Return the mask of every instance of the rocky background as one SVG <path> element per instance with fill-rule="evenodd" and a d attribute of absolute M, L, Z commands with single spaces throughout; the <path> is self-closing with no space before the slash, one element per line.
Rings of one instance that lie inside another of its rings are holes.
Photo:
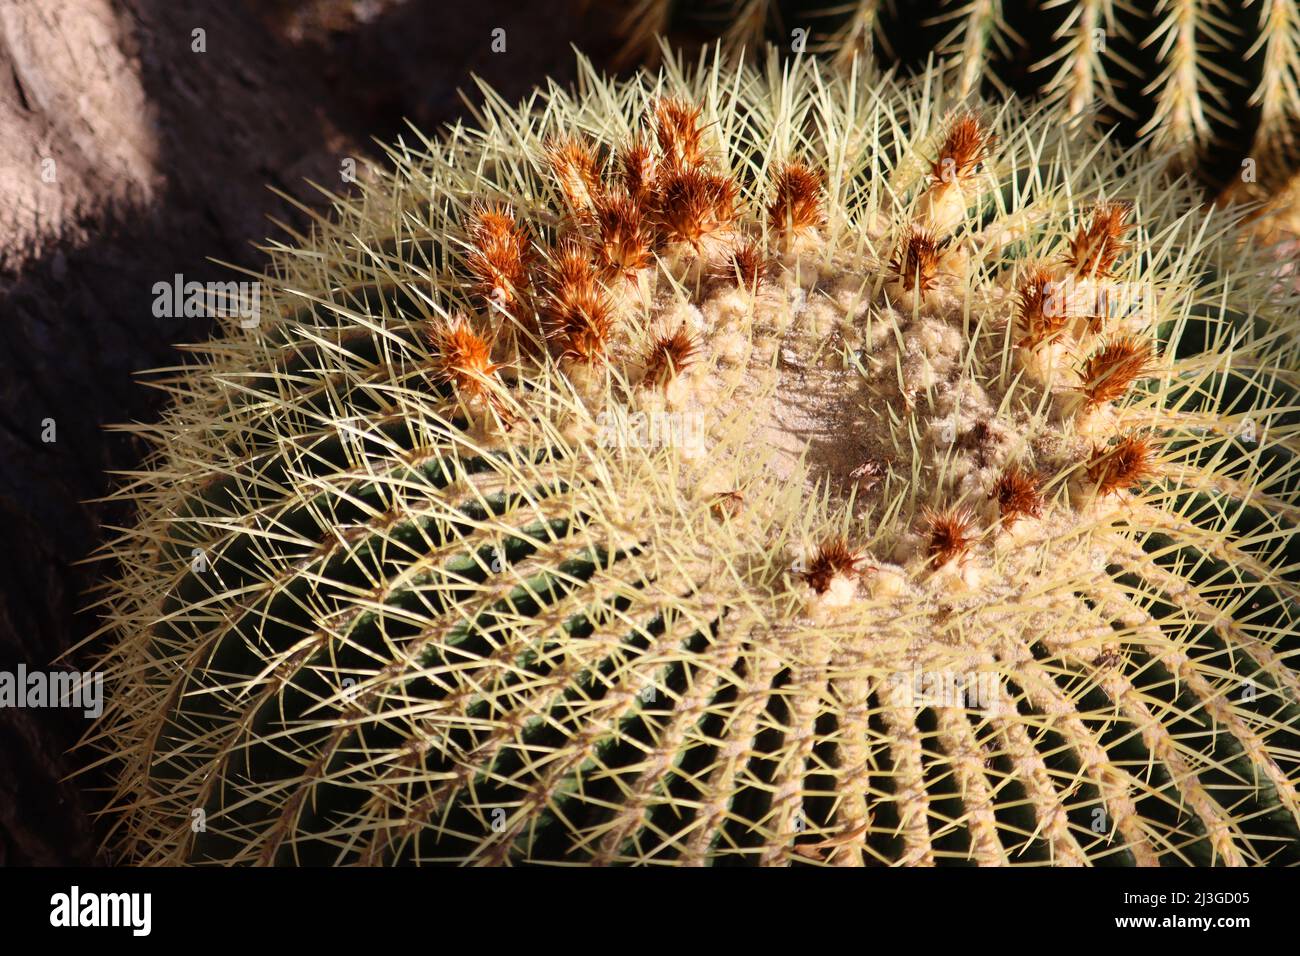
<path fill-rule="evenodd" d="M 571 0 L 0 0 L 0 670 L 49 669 L 54 658 L 94 633 L 99 621 L 85 609 L 94 568 L 79 564 L 121 517 L 92 501 L 106 491 L 107 471 L 133 467 L 142 450 L 105 426 L 155 416 L 160 395 L 136 381 L 135 373 L 184 361 L 172 344 L 208 338 L 209 319 L 154 318 L 152 287 L 177 273 L 201 282 L 233 277 L 210 259 L 256 268 L 264 258 L 253 245 L 279 232 L 269 216 L 301 228 L 306 217 L 267 187 L 322 206 L 307 178 L 342 191 L 342 160 L 378 157 L 377 140 L 395 139 L 408 119 L 427 131 L 466 114 L 460 91 L 475 99 L 475 73 L 515 100 L 547 76 L 565 84 L 574 76 L 573 44 L 602 62 L 616 46 L 607 16 Z M 0 865 L 94 863 L 100 836 L 93 819 L 98 771 L 71 781 L 68 750 L 87 728 L 80 711 L 0 708 Z M 506 52 L 491 49 L 495 28 L 506 30 Z"/>

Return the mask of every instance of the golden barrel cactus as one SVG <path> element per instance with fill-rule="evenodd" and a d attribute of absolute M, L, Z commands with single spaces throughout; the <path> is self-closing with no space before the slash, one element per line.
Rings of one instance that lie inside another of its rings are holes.
<path fill-rule="evenodd" d="M 258 325 L 235 327 L 162 381 L 176 402 L 159 423 L 130 427 L 157 449 L 116 491 L 139 515 L 103 552 L 114 568 L 102 592 L 110 702 L 90 738 L 117 766 L 111 849 L 121 862 L 263 864 L 552 862 L 590 864 L 1261 864 L 1300 860 L 1297 502 L 1296 298 L 1272 287 L 1265 259 L 1156 165 L 1064 126 L 1056 115 L 950 102 L 935 74 L 906 82 L 799 61 L 758 70 L 707 59 L 612 83 L 584 64 L 576 93 L 553 88 L 514 108 L 486 90 L 474 125 L 392 146 L 391 163 L 306 234 L 273 246 Z"/>

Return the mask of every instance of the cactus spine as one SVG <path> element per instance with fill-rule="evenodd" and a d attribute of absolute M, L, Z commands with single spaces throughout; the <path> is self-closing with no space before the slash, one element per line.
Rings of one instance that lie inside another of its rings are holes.
<path fill-rule="evenodd" d="M 729 50 L 760 50 L 767 41 L 786 51 L 798 46 L 842 60 L 864 52 L 886 63 L 919 69 L 931 55 L 948 67 L 950 84 L 964 95 L 984 87 L 1026 95 L 1040 93 L 1071 116 L 1088 115 L 1148 139 L 1157 155 L 1169 157 L 1235 197 L 1260 198 L 1288 183 L 1300 166 L 1300 10 L 1292 0 L 1144 0 L 1125 4 L 1110 0 L 922 0 L 898 4 L 881 0 L 853 0 L 836 6 L 805 0 L 716 0 L 685 4 L 669 0 L 641 0 L 624 14 L 625 57 L 655 57 L 657 35 L 691 38 L 717 37 Z"/>

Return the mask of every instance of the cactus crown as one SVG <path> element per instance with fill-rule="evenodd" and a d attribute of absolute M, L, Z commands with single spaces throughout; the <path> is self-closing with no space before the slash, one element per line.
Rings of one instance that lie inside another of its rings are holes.
<path fill-rule="evenodd" d="M 121 567 L 103 594 L 112 700 L 91 740 L 120 758 L 114 850 L 135 862 L 366 862 L 1253 863 L 1298 858 L 1296 567 L 1296 305 L 1272 294 L 1257 253 L 1232 241 L 1232 218 L 1204 212 L 1156 166 L 1035 113 L 950 104 L 935 74 L 907 83 L 772 59 L 764 72 L 707 59 L 691 70 L 671 59 L 660 72 L 613 84 L 584 64 L 577 93 L 554 88 L 514 108 L 486 89 L 475 126 L 393 146 L 392 165 L 293 244 L 274 245 L 267 320 L 207 345 L 207 363 L 167 379 L 177 403 L 160 424 L 134 426 L 158 451 L 116 494 L 138 504 L 139 522 L 105 550 Z"/>

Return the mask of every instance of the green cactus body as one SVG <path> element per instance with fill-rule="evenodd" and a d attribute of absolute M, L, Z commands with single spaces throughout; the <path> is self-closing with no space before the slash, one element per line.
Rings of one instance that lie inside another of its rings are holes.
<path fill-rule="evenodd" d="M 803 61 L 756 71 L 711 60 L 613 84 L 584 65 L 578 93 L 552 90 L 515 109 L 487 91 L 475 127 L 394 146 L 392 163 L 292 244 L 274 246 L 261 325 L 230 332 L 164 381 L 176 402 L 159 424 L 131 426 L 158 450 L 116 493 L 139 517 L 105 552 L 118 569 L 103 591 L 110 703 L 90 740 L 118 765 L 112 850 L 125 863 L 364 863 L 1251 864 L 1299 859 L 1297 614 L 1296 303 L 1270 287 L 1264 260 L 1154 165 L 1040 114 L 954 112 L 934 75 L 905 83 Z"/>
<path fill-rule="evenodd" d="M 769 42 L 784 50 L 804 48 L 840 59 L 867 52 L 887 64 L 920 69 L 931 56 L 947 65 L 951 85 L 964 93 L 983 87 L 1026 95 L 1040 92 L 1071 115 L 1094 115 L 1131 136 L 1146 135 L 1160 155 L 1171 156 L 1218 188 L 1231 188 L 1231 195 L 1255 197 L 1260 186 L 1277 188 L 1295 174 L 1300 137 L 1300 8 L 1291 0 L 1141 0 L 1132 4 L 1105 0 L 857 0 L 832 5 L 808 0 L 641 0 L 624 14 L 625 56 L 654 56 L 660 33 L 678 40 L 720 41 L 729 49 L 759 50 Z"/>

